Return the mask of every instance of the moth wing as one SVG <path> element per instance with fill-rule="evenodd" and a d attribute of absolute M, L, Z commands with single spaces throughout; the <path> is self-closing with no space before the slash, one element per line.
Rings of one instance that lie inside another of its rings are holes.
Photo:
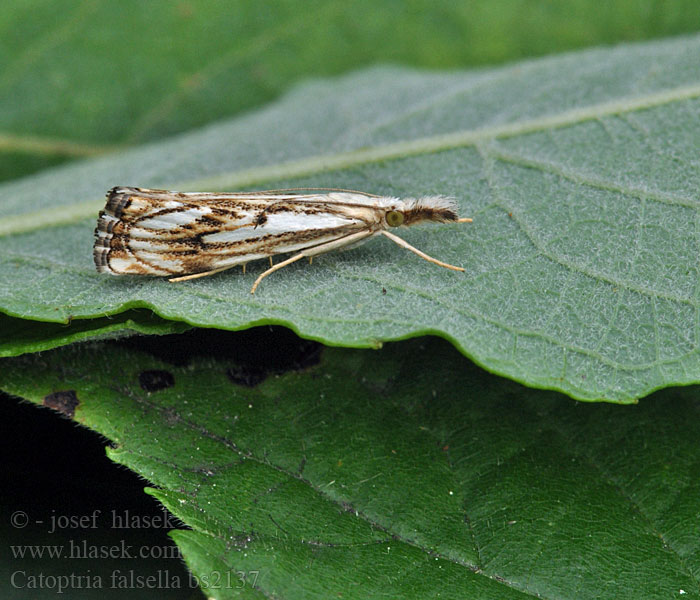
<path fill-rule="evenodd" d="M 95 234 L 94 258 L 98 271 L 116 274 L 181 275 L 225 268 L 275 254 L 295 251 L 321 244 L 367 228 L 370 221 L 377 218 L 375 212 L 364 205 L 348 207 L 348 200 L 316 194 L 218 194 L 182 193 L 134 188 L 115 188 L 109 192 L 105 209 L 100 214 Z"/>

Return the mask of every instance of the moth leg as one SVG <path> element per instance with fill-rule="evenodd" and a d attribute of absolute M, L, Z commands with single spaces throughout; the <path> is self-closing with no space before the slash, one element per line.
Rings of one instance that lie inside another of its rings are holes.
<path fill-rule="evenodd" d="M 240 266 L 242 266 L 242 273 L 245 274 L 246 272 L 246 263 L 244 263 Z"/>
<path fill-rule="evenodd" d="M 309 263 L 309 265 L 311 265 L 313 260 L 313 257 L 311 256 L 308 257 Z"/>
<path fill-rule="evenodd" d="M 361 239 L 369 237 L 376 233 L 372 231 L 362 231 L 310 248 L 306 249 L 294 256 L 273 266 L 262 273 L 255 281 L 251 289 L 251 294 L 254 294 L 262 279 L 273 272 L 286 266 L 304 257 L 312 258 L 314 256 L 360 241 Z"/>
<path fill-rule="evenodd" d="M 298 254 L 271 267 L 262 273 L 255 281 L 251 289 L 251 294 L 254 294 L 256 289 L 263 278 L 275 271 L 284 267 L 304 257 L 304 254 Z"/>
<path fill-rule="evenodd" d="M 387 231 L 382 230 L 381 233 L 399 245 L 413 252 L 422 258 L 437 265 L 451 270 L 464 272 L 466 269 L 445 263 L 433 258 L 414 247 L 409 244 L 401 238 Z"/>
<path fill-rule="evenodd" d="M 169 282 L 180 282 L 198 278 L 207 276 L 211 275 L 227 270 L 231 268 L 236 265 L 228 266 L 212 270 L 193 274 L 171 278 L 168 279 Z M 244 271 L 245 273 L 245 265 L 243 265 Z"/>
<path fill-rule="evenodd" d="M 271 256 L 267 257 L 269 258 L 270 267 L 273 267 L 274 265 L 274 264 L 273 260 Z"/>

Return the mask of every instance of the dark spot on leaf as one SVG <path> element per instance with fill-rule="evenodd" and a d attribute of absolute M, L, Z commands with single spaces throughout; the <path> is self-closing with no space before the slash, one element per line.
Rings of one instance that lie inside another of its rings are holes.
<path fill-rule="evenodd" d="M 174 377 L 169 371 L 161 370 L 146 370 L 139 373 L 139 384 L 142 389 L 148 392 L 153 392 L 169 388 L 175 384 Z"/>
<path fill-rule="evenodd" d="M 385 295 L 387 294 L 387 292 L 386 288 L 383 287 L 382 290 L 382 294 Z"/>
<path fill-rule="evenodd" d="M 44 397 L 43 401 L 43 405 L 57 411 L 70 418 L 74 417 L 76 407 L 79 405 L 79 400 L 74 390 L 63 391 L 55 392 Z"/>

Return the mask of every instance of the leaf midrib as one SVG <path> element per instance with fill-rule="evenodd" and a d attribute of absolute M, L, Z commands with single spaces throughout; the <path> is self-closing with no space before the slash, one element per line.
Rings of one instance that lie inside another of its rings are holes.
<path fill-rule="evenodd" d="M 333 154 L 315 155 L 303 159 L 276 164 L 250 168 L 209 177 L 175 183 L 170 187 L 183 191 L 220 190 L 250 187 L 269 181 L 298 178 L 332 170 L 340 170 L 360 165 L 472 146 L 491 140 L 511 138 L 517 136 L 565 127 L 603 117 L 643 110 L 671 103 L 700 97 L 700 84 L 694 84 L 650 94 L 624 98 L 569 110 L 553 115 L 518 121 L 502 125 L 464 130 Z M 94 215 L 104 205 L 102 199 L 74 203 L 55 208 L 6 217 L 0 224 L 0 237 L 28 232 L 55 226 L 73 224 Z"/>

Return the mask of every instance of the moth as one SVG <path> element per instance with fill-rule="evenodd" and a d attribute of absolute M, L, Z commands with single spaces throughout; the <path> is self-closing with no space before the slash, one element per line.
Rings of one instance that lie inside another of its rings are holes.
<path fill-rule="evenodd" d="M 269 257 L 271 266 L 257 277 L 251 289 L 251 295 L 267 275 L 305 257 L 311 261 L 314 256 L 359 243 L 377 235 L 383 235 L 428 261 L 451 270 L 464 271 L 461 267 L 450 265 L 428 256 L 388 230 L 424 222 L 471 222 L 472 218 L 458 218 L 454 200 L 441 196 L 401 199 L 348 190 L 324 189 L 226 193 L 189 193 L 131 187 L 115 187 L 108 192 L 105 209 L 98 216 L 93 255 L 98 272 L 119 275 L 130 274 L 168 277 L 171 282 L 184 281 L 214 274 L 238 265 L 244 266 L 250 261 Z M 272 255 L 295 253 L 278 264 L 272 264 Z"/>

